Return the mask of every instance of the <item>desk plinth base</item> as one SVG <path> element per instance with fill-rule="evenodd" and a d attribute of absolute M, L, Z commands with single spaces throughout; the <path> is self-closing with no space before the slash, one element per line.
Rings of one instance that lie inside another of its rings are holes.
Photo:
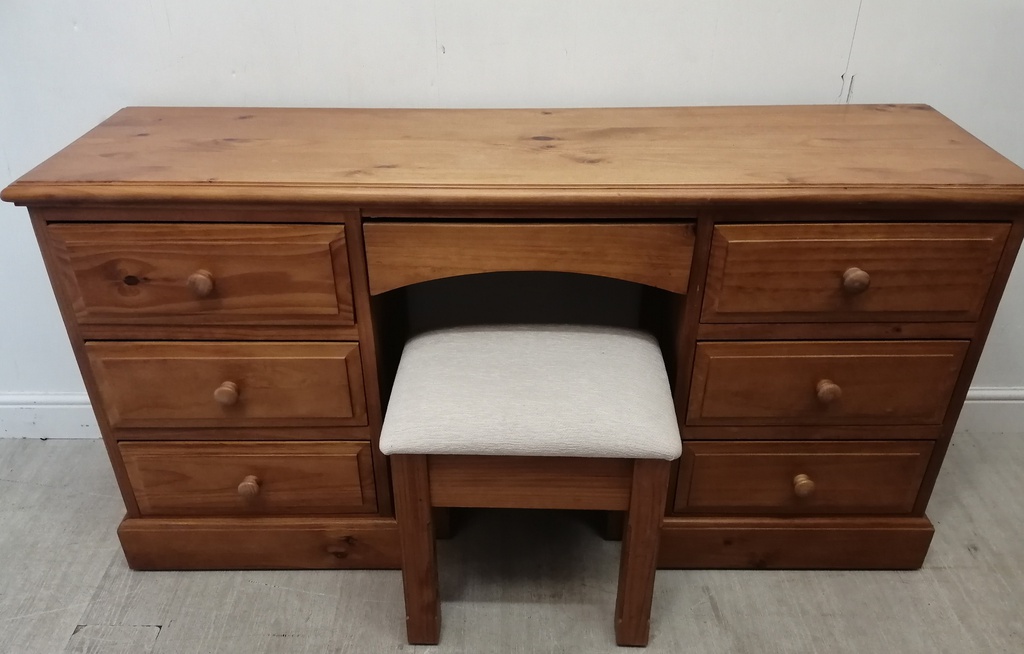
<path fill-rule="evenodd" d="M 866 517 L 816 518 L 668 517 L 663 525 L 658 568 L 763 569 L 822 569 L 907 570 L 921 568 L 935 530 L 927 517 L 870 518 Z"/>
<path fill-rule="evenodd" d="M 292 569 L 400 569 L 401 560 L 397 528 L 394 518 L 367 517 L 249 518 L 195 518 L 125 519 L 117 530 L 129 567 L 139 570 Z M 873 518 L 775 518 L 667 517 L 663 525 L 658 568 L 709 569 L 823 569 L 907 570 L 921 568 L 935 530 L 926 517 Z"/>

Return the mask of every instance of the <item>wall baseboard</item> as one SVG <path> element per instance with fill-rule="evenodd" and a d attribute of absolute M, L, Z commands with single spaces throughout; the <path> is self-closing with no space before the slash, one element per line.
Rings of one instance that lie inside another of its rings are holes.
<path fill-rule="evenodd" d="M 99 432 L 96 420 L 86 393 L 0 393 L 0 438 L 59 438 L 70 439 L 99 438 Z M 1022 430 L 1024 423 L 1024 387 L 975 387 L 970 390 L 958 424 L 958 430 L 979 433 L 999 433 Z"/>
<path fill-rule="evenodd" d="M 981 433 L 1003 433 L 1024 431 L 1024 387 L 972 387 L 968 393 L 967 400 L 960 416 L 957 427 L 958 431 Z"/>
<path fill-rule="evenodd" d="M 89 438 L 98 438 L 100 434 L 95 416 L 86 393 L 0 393 L 0 438 L 80 439 Z"/>

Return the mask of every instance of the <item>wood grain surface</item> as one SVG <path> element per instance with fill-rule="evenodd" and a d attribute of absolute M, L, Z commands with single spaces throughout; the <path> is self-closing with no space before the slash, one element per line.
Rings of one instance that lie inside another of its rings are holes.
<path fill-rule="evenodd" d="M 472 110 L 208 108 L 135 107 L 124 109 L 3 191 L 3 200 L 37 204 L 88 201 L 269 201 L 409 204 L 413 203 L 478 204 L 522 203 L 625 204 L 670 202 L 827 200 L 834 201 L 892 200 L 1012 202 L 1024 201 L 1024 172 L 930 107 L 919 105 L 842 105 L 834 106 Z"/>
<path fill-rule="evenodd" d="M 374 314 L 369 293 L 362 220 L 357 211 L 346 212 L 346 242 L 349 252 L 349 271 L 357 320 L 360 360 L 362 367 L 367 418 L 366 423 L 370 436 L 376 481 L 379 514 L 383 516 L 393 516 L 393 509 L 388 461 L 378 448 L 379 437 L 383 422 L 383 415 L 386 396 L 385 380 L 393 373 L 381 364 L 390 356 L 399 356 L 399 352 L 390 353 L 382 351 L 378 321 L 382 318 Z"/>
<path fill-rule="evenodd" d="M 115 223 L 111 224 L 52 224 L 47 228 L 61 268 L 60 275 L 80 323 L 219 324 L 329 324 L 350 325 L 355 321 L 343 226 L 308 225 L 236 225 Z M 189 286 L 190 280 L 203 280 L 208 286 L 198 290 Z"/>
<path fill-rule="evenodd" d="M 440 637 L 441 618 L 436 543 L 433 525 L 432 500 L 427 458 L 423 455 L 400 455 L 391 456 L 395 506 L 402 554 L 402 569 L 407 639 L 410 644 L 437 644 Z"/>
<path fill-rule="evenodd" d="M 511 508 L 628 510 L 633 467 L 633 460 L 596 458 L 430 455 L 428 456 L 431 500 L 434 506 Z"/>
<path fill-rule="evenodd" d="M 375 485 L 369 443 L 365 442 L 178 442 L 123 442 L 118 444 L 143 516 L 229 515 L 263 515 L 363 513 L 376 511 Z M 247 480 L 251 488 L 246 495 L 241 494 L 240 484 Z"/>
<path fill-rule="evenodd" d="M 626 280 L 682 294 L 686 292 L 694 241 L 693 225 L 684 223 L 648 224 L 419 224 L 399 223 L 368 223 L 363 227 L 371 295 L 420 282 L 469 274 L 506 271 L 541 271 L 589 274 Z"/>
<path fill-rule="evenodd" d="M 935 529 L 925 517 L 851 517 L 803 517 L 793 518 L 753 517 L 671 517 L 664 520 L 659 561 L 660 568 L 733 569 L 810 569 L 917 570 L 924 563 Z"/>
<path fill-rule="evenodd" d="M 955 223 L 906 224 L 823 224 L 719 225 L 715 229 L 702 315 L 702 322 L 794 322 L 931 320 L 974 321 L 980 313 L 1010 228 L 1010 223 L 959 224 Z"/>
<path fill-rule="evenodd" d="M 391 518 L 302 516 L 298 517 L 190 517 L 127 519 L 121 522 L 117 533 L 129 566 L 135 570 L 371 569 L 398 569 L 401 563 L 397 524 Z"/>
<path fill-rule="evenodd" d="M 933 447 L 931 442 L 866 441 L 854 442 L 712 442 L 688 441 L 684 444 L 675 509 L 680 512 L 814 514 L 845 513 L 882 514 L 911 512 Z M 802 490 L 795 480 L 800 474 L 810 490 Z"/>
<path fill-rule="evenodd" d="M 931 425 L 742 425 L 738 426 L 724 425 L 689 425 L 685 427 L 686 439 L 691 440 L 794 440 L 800 441 L 823 440 L 935 440 L 939 438 L 943 428 L 941 424 Z"/>
<path fill-rule="evenodd" d="M 662 523 L 664 516 L 671 462 L 663 460 L 639 459 L 634 461 L 628 512 L 626 516 L 621 551 L 615 613 L 616 643 L 621 646 L 633 646 L 642 647 L 648 644 Z"/>
<path fill-rule="evenodd" d="M 893 425 L 941 424 L 968 347 L 968 341 L 755 341 L 747 342 L 702 342 L 697 345 L 687 424 L 698 425 Z M 818 385 L 827 380 L 840 386 L 842 396 L 826 404 L 818 394 Z"/>
<path fill-rule="evenodd" d="M 366 425 L 366 413 L 358 346 L 352 343 L 126 342 L 88 342 L 85 347 L 100 389 L 99 396 L 113 427 L 241 427 Z M 238 385 L 238 400 L 229 406 L 214 399 L 214 391 L 227 381 Z"/>
<path fill-rule="evenodd" d="M 31 210 L 31 222 L 43 261 L 70 344 L 73 353 L 92 407 L 101 436 L 129 518 L 139 517 L 139 512 L 124 465 L 117 447 L 117 441 L 110 421 L 103 406 L 101 385 L 92 368 L 79 327 L 71 301 L 59 282 L 61 268 L 47 235 L 47 224 Z"/>

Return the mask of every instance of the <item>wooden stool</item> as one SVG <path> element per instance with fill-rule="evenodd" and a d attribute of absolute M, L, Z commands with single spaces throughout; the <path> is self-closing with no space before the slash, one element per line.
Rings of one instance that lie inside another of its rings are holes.
<path fill-rule="evenodd" d="M 437 644 L 441 631 L 432 507 L 474 507 L 611 510 L 627 512 L 621 556 L 615 618 L 616 639 L 619 645 L 647 645 L 661 522 L 664 514 L 670 463 L 682 452 L 677 422 L 662 355 L 654 337 L 638 332 L 611 328 L 563 326 L 500 326 L 458 328 L 427 333 L 410 340 L 403 353 L 380 439 L 381 451 L 391 456 L 394 496 L 402 550 L 408 641 L 413 644 Z"/>

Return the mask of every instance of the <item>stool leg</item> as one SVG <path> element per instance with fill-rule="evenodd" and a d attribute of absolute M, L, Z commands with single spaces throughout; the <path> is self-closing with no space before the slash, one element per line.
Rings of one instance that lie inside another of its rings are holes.
<path fill-rule="evenodd" d="M 426 455 L 394 455 L 390 457 L 396 514 L 402 553 L 402 567 L 407 626 L 407 637 L 410 644 L 438 644 L 440 632 L 440 616 L 438 580 L 427 462 Z"/>
<path fill-rule="evenodd" d="M 670 461 L 639 459 L 634 462 L 631 495 L 623 539 L 617 595 L 615 628 L 617 644 L 621 646 L 646 646 L 649 638 L 650 618 L 661 526 L 664 515 L 668 486 Z"/>

